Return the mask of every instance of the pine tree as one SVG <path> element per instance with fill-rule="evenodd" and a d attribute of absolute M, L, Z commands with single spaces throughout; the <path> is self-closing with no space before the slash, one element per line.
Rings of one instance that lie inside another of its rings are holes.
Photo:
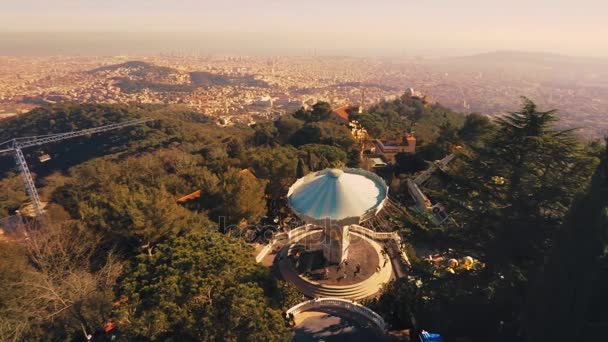
<path fill-rule="evenodd" d="M 297 178 L 301 178 L 305 176 L 307 173 L 307 169 L 306 171 L 305 166 L 303 160 L 300 158 L 299 157 L 296 172 L 296 174 Z"/>
<path fill-rule="evenodd" d="M 525 176 L 531 168 L 530 163 L 535 163 L 537 157 L 550 152 L 546 149 L 554 146 L 563 153 L 571 152 L 573 144 L 570 130 L 558 131 L 553 128 L 553 124 L 557 121 L 556 110 L 542 112 L 537 110 L 536 104 L 523 96 L 523 106 L 520 111 L 512 112 L 497 120 L 500 131 L 493 148 L 498 157 L 497 162 L 501 164 L 506 176 L 510 178 L 511 195 L 517 197 L 521 191 L 521 185 Z"/>
<path fill-rule="evenodd" d="M 608 137 L 604 160 L 595 173 L 588 191 L 574 203 L 563 227 L 541 276 L 528 300 L 529 305 L 525 321 L 529 341 L 579 341 L 590 337 L 586 328 L 586 317 L 596 276 L 601 266 L 601 258 L 608 254 Z"/>
<path fill-rule="evenodd" d="M 482 151 L 475 172 L 483 175 L 487 183 L 494 175 L 506 178 L 506 184 L 495 190 L 492 200 L 496 207 L 500 208 L 494 221 L 498 223 L 493 231 L 494 245 L 489 248 L 499 262 L 513 263 L 534 270 L 536 261 L 550 245 L 553 232 L 562 222 L 575 195 L 585 188 L 596 164 L 597 160 L 586 155 L 582 147 L 574 138 L 569 130 L 563 131 L 554 128 L 554 124 L 557 120 L 556 111 L 539 111 L 534 103 L 525 97 L 521 111 L 510 113 L 498 120 L 499 131 L 488 147 Z"/>

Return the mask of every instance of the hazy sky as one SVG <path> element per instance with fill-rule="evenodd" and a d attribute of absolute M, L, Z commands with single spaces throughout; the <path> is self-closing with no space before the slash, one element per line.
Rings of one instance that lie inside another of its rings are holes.
<path fill-rule="evenodd" d="M 355 0 L 94 0 L 0 0 L 0 31 L 9 32 L 91 31 L 102 32 L 222 32 L 237 36 L 242 33 L 258 33 L 272 38 L 269 47 L 300 42 L 310 48 L 381 51 L 399 51 L 405 49 L 437 51 L 486 51 L 504 49 L 547 51 L 577 55 L 608 56 L 608 0 Z"/>

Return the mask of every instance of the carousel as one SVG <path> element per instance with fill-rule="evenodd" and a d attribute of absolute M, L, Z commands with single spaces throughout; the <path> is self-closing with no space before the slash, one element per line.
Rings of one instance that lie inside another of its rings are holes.
<path fill-rule="evenodd" d="M 288 191 L 288 203 L 294 213 L 307 224 L 323 228 L 322 245 L 323 256 L 329 264 L 339 264 L 348 259 L 351 235 L 349 231 L 352 225 L 358 225 L 374 216 L 383 208 L 388 196 L 388 189 L 383 179 L 373 173 L 360 169 L 327 169 L 312 173 L 296 181 Z"/>

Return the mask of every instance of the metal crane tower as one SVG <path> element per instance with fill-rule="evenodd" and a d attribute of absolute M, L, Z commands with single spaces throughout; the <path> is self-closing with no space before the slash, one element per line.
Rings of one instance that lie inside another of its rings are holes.
<path fill-rule="evenodd" d="M 46 144 L 72 138 L 118 129 L 125 127 L 136 125 L 153 120 L 149 118 L 143 118 L 97 127 L 71 132 L 46 135 L 16 138 L 0 143 L 0 154 L 4 153 L 13 152 L 16 163 L 23 178 L 25 185 L 26 191 L 32 202 L 36 216 L 39 217 L 42 213 L 41 203 L 35 185 L 24 156 L 21 149 Z"/>

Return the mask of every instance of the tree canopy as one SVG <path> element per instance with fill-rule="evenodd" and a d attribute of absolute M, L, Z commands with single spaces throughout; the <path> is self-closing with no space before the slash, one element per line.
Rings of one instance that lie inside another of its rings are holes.
<path fill-rule="evenodd" d="M 306 122 L 316 122 L 325 120 L 329 119 L 332 113 L 332 109 L 330 103 L 320 101 L 314 104 L 311 109 L 306 109 L 302 108 L 295 112 L 294 115 L 295 118 L 302 120 Z"/>
<path fill-rule="evenodd" d="M 121 304 L 116 310 L 124 332 L 131 338 L 144 337 L 149 339 L 174 338 L 204 340 L 248 341 L 262 341 L 285 340 L 289 333 L 279 311 L 273 308 L 265 300 L 264 289 L 259 285 L 269 274 L 253 261 L 248 247 L 239 241 L 227 238 L 212 230 L 201 233 L 176 238 L 158 245 L 156 253 L 152 256 L 144 254 L 138 256 L 132 268 L 121 282 Z"/>
<path fill-rule="evenodd" d="M 561 305 L 552 294 L 562 290 L 558 284 L 564 283 L 565 271 L 561 266 L 579 267 L 578 262 L 570 258 L 574 249 L 580 248 L 580 253 L 588 252 L 592 243 L 599 252 L 598 238 L 589 231 L 601 225 L 601 205 L 582 205 L 595 213 L 575 215 L 567 240 L 586 241 L 584 246 L 573 241 L 553 266 L 550 281 L 544 283 L 545 289 L 552 285 L 557 290 L 541 295 L 529 290 L 544 257 L 550 252 L 562 224 L 568 224 L 568 210 L 577 196 L 585 189 L 598 162 L 597 153 L 575 138 L 570 132 L 555 129 L 554 125 L 558 119 L 555 111 L 539 111 L 535 104 L 525 98 L 521 110 L 507 114 L 494 124 L 476 116 L 468 116 L 462 129 L 441 134 L 437 141 L 464 143 L 464 149 L 447 172 L 447 181 L 428 184 L 424 191 L 443 204 L 460 225 L 434 230 L 417 230 L 409 237 L 427 244 L 431 241 L 445 249 L 459 250 L 480 258 L 485 264 L 484 269 L 452 274 L 441 271 L 441 267 L 422 260 L 415 260 L 412 274 L 391 284 L 374 305 L 387 319 L 406 328 L 414 316 L 418 326 L 442 332 L 448 338 L 468 337 L 476 341 L 524 341 L 520 330 L 529 323 L 520 321 L 529 297 L 534 312 L 529 324 L 533 325 L 557 312 L 547 313 L 552 307 Z M 541 334 L 530 340 L 543 340 L 539 337 L 548 329 L 547 325 L 539 324 L 533 330 Z M 573 228 L 586 220 L 585 215 L 589 217 L 589 225 L 579 232 Z M 552 329 L 559 335 L 557 326 L 566 324 L 565 320 L 553 324 Z M 575 277 L 570 280 L 578 285 L 580 279 Z M 597 180 L 592 183 L 592 188 L 599 186 Z M 585 273 L 582 266 L 577 272 Z"/>

